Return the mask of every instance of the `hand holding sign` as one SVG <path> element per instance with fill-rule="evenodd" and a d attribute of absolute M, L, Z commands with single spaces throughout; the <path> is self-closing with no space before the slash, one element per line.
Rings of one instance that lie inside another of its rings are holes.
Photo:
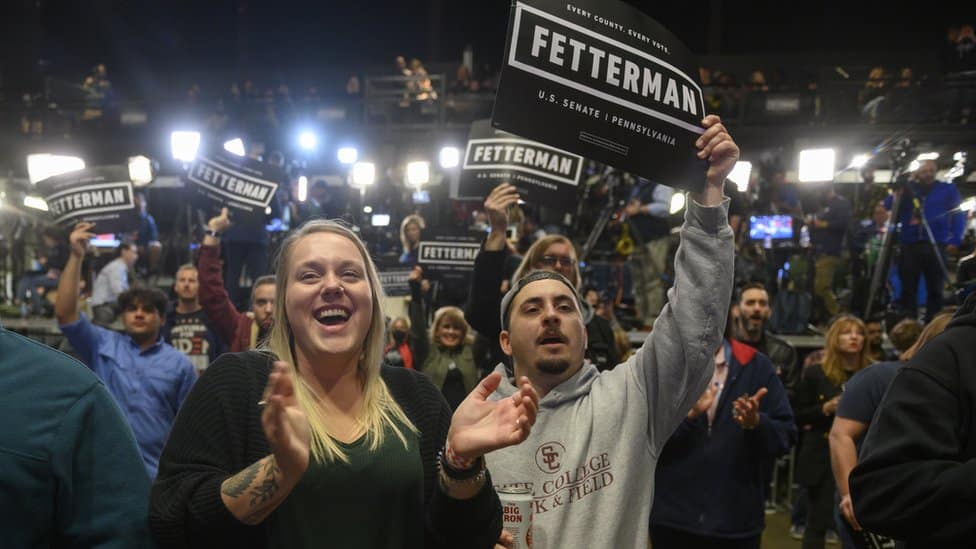
<path fill-rule="evenodd" d="M 76 224 L 73 230 L 69 236 L 69 241 L 72 254 L 82 259 L 87 252 L 89 241 L 96 234 L 90 231 L 95 225 L 95 223 L 89 222 L 81 222 Z"/>
<path fill-rule="evenodd" d="M 708 160 L 709 166 L 706 176 L 706 181 L 709 186 L 721 189 L 739 157 L 739 149 L 717 115 L 709 115 L 703 119 L 702 123 L 706 130 L 696 141 L 696 146 L 699 150 L 696 156 Z"/>
<path fill-rule="evenodd" d="M 229 218 L 228 208 L 224 207 L 221 210 L 219 215 L 210 219 L 207 224 L 209 229 L 218 233 L 225 231 L 232 224 Z"/>
<path fill-rule="evenodd" d="M 486 213 L 489 218 L 491 232 L 485 243 L 485 250 L 490 251 L 498 251 L 504 249 L 506 232 L 508 225 L 508 209 L 517 204 L 519 197 L 517 189 L 509 183 L 501 183 L 490 192 L 484 203 Z"/>

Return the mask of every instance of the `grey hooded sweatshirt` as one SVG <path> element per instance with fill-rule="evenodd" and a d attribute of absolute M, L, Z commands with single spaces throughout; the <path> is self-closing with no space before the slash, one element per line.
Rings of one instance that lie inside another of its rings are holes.
<path fill-rule="evenodd" d="M 490 453 L 485 457 L 496 487 L 529 485 L 533 493 L 533 549 L 604 548 L 648 548 L 649 519 L 653 498 L 655 467 L 663 446 L 708 385 L 714 369 L 713 356 L 722 339 L 733 283 L 733 235 L 727 219 L 728 198 L 719 207 L 704 207 L 689 200 L 675 262 L 675 285 L 669 292 L 669 300 L 641 348 L 625 362 L 603 373 L 586 364 L 574 375 L 541 398 L 537 420 L 526 442 Z M 495 400 L 511 396 L 517 388 L 507 376 L 491 398 Z M 495 368 L 505 376 L 504 365 Z"/>

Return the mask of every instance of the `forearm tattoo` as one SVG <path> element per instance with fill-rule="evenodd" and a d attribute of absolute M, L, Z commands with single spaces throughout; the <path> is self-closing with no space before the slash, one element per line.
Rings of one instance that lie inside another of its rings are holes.
<path fill-rule="evenodd" d="M 280 470 L 273 455 L 264 466 L 264 478 L 261 483 L 250 490 L 251 499 L 250 504 L 251 507 L 262 504 L 273 498 L 279 489 L 278 477 Z"/>
<path fill-rule="evenodd" d="M 258 474 L 261 468 L 261 462 L 255 462 L 242 471 L 238 474 L 228 479 L 222 487 L 222 493 L 230 497 L 234 498 L 238 497 L 244 493 L 254 480 Z"/>

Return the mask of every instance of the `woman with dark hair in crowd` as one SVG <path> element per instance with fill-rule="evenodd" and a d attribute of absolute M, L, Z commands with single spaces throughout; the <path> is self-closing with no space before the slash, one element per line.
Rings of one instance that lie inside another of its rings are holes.
<path fill-rule="evenodd" d="M 387 341 L 383 353 L 383 363 L 388 366 L 403 367 L 410 369 L 416 369 L 414 361 L 413 341 L 411 340 L 410 327 L 410 323 L 405 317 L 397 317 L 390 322 Z"/>
<path fill-rule="evenodd" d="M 432 325 L 428 334 L 427 311 L 420 293 L 420 279 L 422 272 L 420 267 L 416 267 L 410 276 L 412 298 L 409 305 L 411 330 L 412 351 L 415 363 L 429 376 L 435 387 L 439 388 L 452 409 L 456 409 L 481 378 L 474 352 L 474 336 L 461 308 L 450 306 L 441 307 L 434 313 Z"/>
<path fill-rule="evenodd" d="M 506 244 L 506 231 L 508 223 L 507 209 L 516 204 L 519 197 L 517 189 L 509 183 L 502 183 L 493 189 L 484 202 L 491 226 L 491 231 L 476 259 L 472 281 L 472 289 L 465 311 L 465 319 L 492 344 L 492 351 L 496 364 L 506 359 L 498 346 L 498 335 L 501 330 L 499 310 L 503 292 L 502 285 L 506 261 L 512 252 Z M 534 271 L 543 270 L 558 272 L 579 289 L 582 282 L 577 256 L 572 241 L 561 235 L 547 235 L 535 241 L 528 250 L 511 278 L 513 282 Z M 588 344 L 585 357 L 601 371 L 612 368 L 620 362 L 612 328 L 609 321 L 595 314 L 591 307 L 583 312 Z"/>
<path fill-rule="evenodd" d="M 850 315 L 842 315 L 837 317 L 829 327 L 826 337 L 823 362 L 805 368 L 796 390 L 794 414 L 802 436 L 799 453 L 797 457 L 796 480 L 807 489 L 808 514 L 806 527 L 803 538 L 803 549 L 823 548 L 827 529 L 832 521 L 835 489 L 831 468 L 828 434 L 836 412 L 843 386 L 853 374 L 869 365 L 870 359 L 866 342 L 866 328 L 862 320 Z"/>
<path fill-rule="evenodd" d="M 484 465 L 483 454 L 524 441 L 534 421 L 539 397 L 525 377 L 515 397 L 492 403 L 486 400 L 502 379 L 498 373 L 485 379 L 453 415 L 437 389 L 422 375 L 409 369 L 380 367 L 384 340 L 383 294 L 375 267 L 362 242 L 348 229 L 332 221 L 314 220 L 288 236 L 281 245 L 277 267 L 276 321 L 265 350 L 223 355 L 207 369 L 184 404 L 170 434 L 151 496 L 150 526 L 161 547 L 303 547 L 322 546 L 378 548 L 493 547 L 501 532 L 501 508 Z"/>

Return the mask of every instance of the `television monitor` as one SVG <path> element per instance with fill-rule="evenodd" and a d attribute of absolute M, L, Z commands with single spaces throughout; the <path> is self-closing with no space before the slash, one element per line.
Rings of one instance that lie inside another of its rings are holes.
<path fill-rule="evenodd" d="M 764 241 L 768 239 L 776 241 L 788 240 L 792 240 L 794 236 L 793 227 L 793 220 L 791 216 L 787 215 L 765 215 L 761 216 L 751 216 L 749 232 L 751 241 Z"/>

